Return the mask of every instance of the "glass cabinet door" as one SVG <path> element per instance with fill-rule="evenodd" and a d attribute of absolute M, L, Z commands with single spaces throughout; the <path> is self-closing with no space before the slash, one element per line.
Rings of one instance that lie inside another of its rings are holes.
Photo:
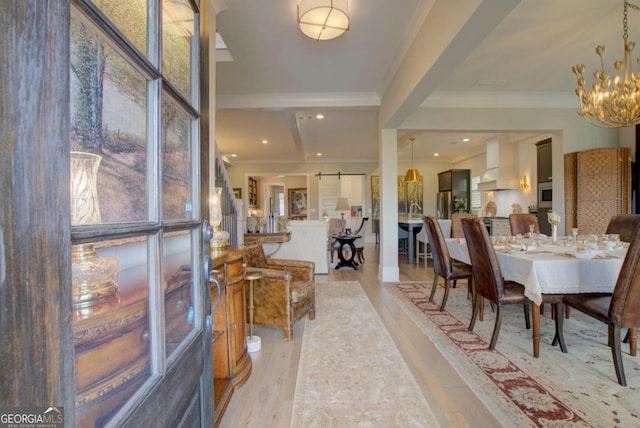
<path fill-rule="evenodd" d="M 199 66 L 198 62 L 199 0 L 76 0 L 72 1 L 70 73 L 71 79 L 71 199 L 73 308 L 76 384 L 76 423 L 80 426 L 103 426 L 136 419 L 136 412 L 145 412 L 144 400 L 162 400 L 166 402 L 199 402 L 198 384 L 203 371 L 206 340 L 202 340 L 208 303 L 203 291 L 200 211 Z M 184 380 L 179 391 L 164 392 L 171 377 Z M 179 418 L 179 411 L 167 417 Z"/>

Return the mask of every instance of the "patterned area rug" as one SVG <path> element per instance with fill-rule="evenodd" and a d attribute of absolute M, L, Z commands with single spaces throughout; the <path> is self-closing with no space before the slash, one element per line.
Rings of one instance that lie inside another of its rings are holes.
<path fill-rule="evenodd" d="M 357 281 L 341 282 L 316 282 L 316 319 L 312 321 L 306 320 L 297 377 L 291 426 L 296 428 L 323 427 L 439 427 L 431 410 L 394 343 L 360 285 Z"/>
<path fill-rule="evenodd" d="M 623 358 L 628 387 L 621 387 L 617 382 L 610 351 L 607 345 L 607 330 L 605 325 L 595 321 L 576 310 L 571 310 L 570 319 L 565 320 L 564 332 L 569 354 L 562 354 L 559 348 L 550 345 L 554 335 L 554 327 L 549 304 L 541 318 L 540 359 L 532 358 L 531 331 L 525 329 L 522 305 L 507 307 L 495 352 L 487 349 L 496 317 L 488 304 L 485 309 L 485 318 L 483 322 L 478 321 L 473 332 L 467 330 L 471 314 L 471 305 L 467 297 L 466 285 L 451 290 L 445 312 L 438 311 L 444 288 L 439 287 L 435 299 L 436 304 L 427 302 L 432 282 L 406 282 L 387 286 L 399 303 L 425 334 L 430 338 L 497 418 L 507 426 L 614 427 L 640 426 L 640 357 L 630 357 L 627 344 L 623 344 Z"/>

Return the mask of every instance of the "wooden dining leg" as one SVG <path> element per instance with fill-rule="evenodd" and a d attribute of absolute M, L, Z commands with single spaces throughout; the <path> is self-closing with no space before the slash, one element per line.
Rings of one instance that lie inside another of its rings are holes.
<path fill-rule="evenodd" d="M 540 334 L 540 305 L 532 303 L 532 326 L 533 356 L 538 359 L 539 356 Z"/>
<path fill-rule="evenodd" d="M 637 354 L 637 328 L 629 328 L 627 334 L 629 337 L 630 355 L 632 356 L 636 356 Z"/>

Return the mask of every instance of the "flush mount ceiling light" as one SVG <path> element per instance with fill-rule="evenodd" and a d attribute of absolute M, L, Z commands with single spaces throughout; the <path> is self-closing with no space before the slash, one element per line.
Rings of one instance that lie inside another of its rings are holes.
<path fill-rule="evenodd" d="M 614 66 L 615 71 L 613 75 L 604 70 L 603 54 L 605 49 L 604 45 L 596 46 L 596 52 L 600 58 L 601 68 L 593 73 L 595 80 L 589 92 L 586 88 L 587 81 L 584 75 L 586 68 L 584 64 L 575 65 L 571 70 L 577 75 L 577 86 L 576 93 L 580 101 L 580 107 L 578 114 L 594 125 L 602 127 L 620 127 L 640 123 L 640 72 L 633 73 L 631 66 L 631 54 L 635 46 L 634 42 L 628 41 L 627 6 L 640 11 L 639 7 L 624 1 L 623 30 L 624 59 L 615 61 Z"/>
<path fill-rule="evenodd" d="M 300 0 L 298 7 L 298 23 L 302 32 L 307 36 L 315 40 L 327 40 L 335 38 L 341 35 L 349 29 L 348 0 Z"/>

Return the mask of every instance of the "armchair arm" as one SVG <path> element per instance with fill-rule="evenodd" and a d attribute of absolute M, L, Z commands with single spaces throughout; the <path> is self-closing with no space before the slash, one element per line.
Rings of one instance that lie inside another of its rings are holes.
<path fill-rule="evenodd" d="M 253 267 L 246 267 L 245 271 L 247 274 L 252 273 L 261 273 L 265 279 L 270 279 L 283 281 L 288 282 L 292 281 L 292 274 L 288 271 L 276 269 L 261 268 Z"/>
<path fill-rule="evenodd" d="M 304 261 L 288 259 L 279 259 L 267 258 L 267 264 L 269 268 L 278 269 L 284 269 L 291 272 L 293 281 L 311 281 L 314 279 L 315 263 L 310 261 Z"/>

